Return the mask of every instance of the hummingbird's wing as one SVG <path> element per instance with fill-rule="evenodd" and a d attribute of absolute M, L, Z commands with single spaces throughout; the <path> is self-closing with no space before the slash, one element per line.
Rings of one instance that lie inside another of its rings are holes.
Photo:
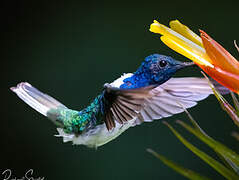
<path fill-rule="evenodd" d="M 134 119 L 132 118 L 138 117 L 143 105 L 146 98 L 151 98 L 152 94 L 151 95 L 150 91 L 156 87 L 154 86 L 150 86 L 142 88 L 136 89 L 131 89 L 127 90 L 116 88 L 111 87 L 111 86 L 107 84 L 104 86 L 105 88 L 104 96 L 105 102 L 104 101 L 105 106 L 104 111 L 105 111 L 104 115 L 105 115 L 104 119 L 107 129 L 110 130 L 115 127 L 115 121 L 116 121 L 121 124 L 128 121 Z"/>
<path fill-rule="evenodd" d="M 151 91 L 152 96 L 150 98 L 146 98 L 144 102 L 144 108 L 141 110 L 140 115 L 136 121 L 136 124 L 140 124 L 143 122 L 150 122 L 154 120 L 159 119 L 183 112 L 184 111 L 183 107 L 186 108 L 190 108 L 196 105 L 198 101 L 202 100 L 206 98 L 213 93 L 210 86 L 209 87 L 208 81 L 204 78 L 193 78 L 172 78 L 163 84 L 158 86 Z M 215 87 L 223 94 L 229 93 L 229 90 L 223 86 L 213 81 Z"/>

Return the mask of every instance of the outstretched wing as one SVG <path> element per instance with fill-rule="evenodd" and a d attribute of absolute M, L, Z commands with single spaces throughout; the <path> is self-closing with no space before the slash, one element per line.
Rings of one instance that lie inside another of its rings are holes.
<path fill-rule="evenodd" d="M 172 78 L 165 83 L 155 88 L 151 92 L 152 96 L 145 99 L 144 104 L 144 108 L 141 109 L 140 114 L 136 121 L 136 124 L 140 124 L 143 122 L 150 122 L 154 120 L 159 119 L 183 112 L 184 111 L 183 107 L 186 108 L 190 108 L 196 105 L 198 101 L 202 100 L 206 98 L 213 93 L 209 85 L 207 80 L 204 78 Z M 213 81 L 214 86 L 223 94 L 230 92 L 228 89 Z"/>
<path fill-rule="evenodd" d="M 104 105 L 105 115 L 104 119 L 107 129 L 110 130 L 115 127 L 115 121 L 116 121 L 121 124 L 128 121 L 134 119 L 132 118 L 138 117 L 141 110 L 143 108 L 144 102 L 146 98 L 150 98 L 152 96 L 150 92 L 154 87 L 153 86 L 149 86 L 144 88 L 135 89 L 123 90 L 125 89 L 114 88 L 107 84 L 105 85 L 104 98 Z"/>

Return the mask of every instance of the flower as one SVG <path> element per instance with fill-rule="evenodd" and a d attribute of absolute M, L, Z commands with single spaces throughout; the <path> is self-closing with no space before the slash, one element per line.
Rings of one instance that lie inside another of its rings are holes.
<path fill-rule="evenodd" d="M 150 32 L 158 33 L 162 35 L 160 38 L 168 47 L 190 59 L 193 61 L 210 76 L 217 81 L 231 90 L 239 94 L 239 62 L 227 51 L 218 43 L 209 36 L 204 31 L 200 30 L 200 37 L 192 31 L 186 26 L 182 24 L 177 20 L 171 21 L 170 24 L 170 28 L 166 27 L 155 20 L 150 27 Z"/>

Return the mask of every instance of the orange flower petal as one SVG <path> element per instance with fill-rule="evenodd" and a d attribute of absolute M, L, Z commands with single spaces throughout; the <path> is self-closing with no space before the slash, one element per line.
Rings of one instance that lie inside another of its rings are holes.
<path fill-rule="evenodd" d="M 204 31 L 200 30 L 201 36 L 203 43 L 205 49 L 208 55 L 213 62 L 213 65 L 219 67 L 225 71 L 238 75 L 239 75 L 239 62 L 227 51 L 218 43 L 209 36 Z M 239 82 L 239 79 L 238 80 Z"/>
<path fill-rule="evenodd" d="M 239 75 L 228 72 L 218 67 L 212 68 L 211 67 L 198 64 L 197 64 L 200 68 L 204 70 L 205 72 L 215 80 L 224 86 L 228 88 L 234 92 L 237 93 L 239 93 Z"/>

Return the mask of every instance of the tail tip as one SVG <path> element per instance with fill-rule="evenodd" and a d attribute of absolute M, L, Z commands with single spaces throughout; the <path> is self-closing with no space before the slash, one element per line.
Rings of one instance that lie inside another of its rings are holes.
<path fill-rule="evenodd" d="M 19 83 L 18 83 L 16 87 L 10 87 L 10 90 L 14 92 L 16 92 L 20 89 L 22 89 L 28 86 L 28 87 L 32 87 L 31 84 L 30 84 L 27 82 L 21 82 Z"/>
<path fill-rule="evenodd" d="M 17 88 L 15 87 L 10 87 L 10 90 L 14 92 L 15 92 Z"/>

